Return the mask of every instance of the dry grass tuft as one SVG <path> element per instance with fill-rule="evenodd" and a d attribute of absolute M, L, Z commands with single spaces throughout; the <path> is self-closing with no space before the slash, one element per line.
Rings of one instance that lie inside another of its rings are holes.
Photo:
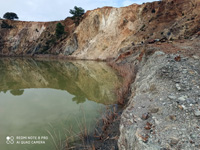
<path fill-rule="evenodd" d="M 95 138 L 99 140 L 108 140 L 109 137 L 107 135 L 109 132 L 109 128 L 112 123 L 119 119 L 120 115 L 117 112 L 117 108 L 114 106 L 110 106 L 112 107 L 107 107 L 107 109 L 105 111 L 102 115 L 101 119 L 99 120 L 97 120 L 97 128 L 95 129 L 94 138 Z M 108 139 L 105 139 L 106 138 Z"/>
<path fill-rule="evenodd" d="M 122 75 L 123 79 L 122 87 L 121 87 L 117 89 L 116 88 L 117 100 L 118 104 L 123 105 L 124 105 L 125 101 L 125 100 L 127 97 L 130 91 L 130 88 L 131 82 L 132 84 L 135 79 L 137 70 L 135 69 L 137 68 L 132 65 L 127 63 L 125 64 L 118 64 L 113 61 L 112 62 L 108 62 L 108 66 L 109 64 L 113 69 L 117 70 L 121 77 Z"/>

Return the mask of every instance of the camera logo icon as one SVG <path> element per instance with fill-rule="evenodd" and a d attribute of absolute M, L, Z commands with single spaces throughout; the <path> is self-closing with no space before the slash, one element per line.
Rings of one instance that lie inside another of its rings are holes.
<path fill-rule="evenodd" d="M 6 144 L 14 144 L 14 137 L 12 136 L 7 136 L 6 139 Z"/>

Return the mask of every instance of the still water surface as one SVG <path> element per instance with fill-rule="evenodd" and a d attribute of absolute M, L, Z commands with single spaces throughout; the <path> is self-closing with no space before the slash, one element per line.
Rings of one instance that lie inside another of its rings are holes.
<path fill-rule="evenodd" d="M 100 117 L 101 111 L 105 109 L 106 105 L 114 104 L 116 100 L 116 96 L 113 91 L 121 84 L 121 80 L 113 70 L 103 62 L 89 62 L 75 61 L 71 62 L 67 61 L 38 60 L 13 58 L 1 58 L 0 61 L 0 150 L 47 150 L 62 149 L 64 141 L 69 134 L 69 130 L 75 133 L 80 132 L 80 126 L 86 124 L 87 128 L 91 130 L 93 129 L 97 119 Z M 9 139 L 14 137 L 14 139 Z"/>

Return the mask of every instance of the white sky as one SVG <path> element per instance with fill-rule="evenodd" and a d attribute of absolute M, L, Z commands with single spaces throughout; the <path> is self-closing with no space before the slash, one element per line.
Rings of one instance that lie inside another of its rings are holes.
<path fill-rule="evenodd" d="M 144 2 L 148 2 L 157 1 L 155 0 L 5 0 L 0 0 L 0 17 L 3 18 L 3 15 L 7 12 L 14 12 L 18 15 L 19 19 L 19 20 L 30 21 L 47 21 L 62 20 L 69 16 L 70 16 L 69 11 L 69 10 L 74 8 L 74 6 L 82 7 L 85 11 L 94 9 L 98 7 L 109 6 L 118 7 L 127 6 L 134 3 L 141 4 Z"/>

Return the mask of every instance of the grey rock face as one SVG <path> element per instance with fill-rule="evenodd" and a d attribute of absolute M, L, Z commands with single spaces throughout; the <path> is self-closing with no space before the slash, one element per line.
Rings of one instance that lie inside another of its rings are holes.
<path fill-rule="evenodd" d="M 200 91 L 199 87 L 200 83 L 200 73 L 199 69 L 200 63 L 199 59 L 181 57 L 181 61 L 175 61 L 174 59 L 176 55 L 171 54 L 169 55 L 157 52 L 141 63 L 140 68 L 135 81 L 132 85 L 132 92 L 135 94 L 130 98 L 128 107 L 124 111 L 121 118 L 120 130 L 121 134 L 118 141 L 118 145 L 120 150 L 162 150 L 166 149 L 175 150 L 179 149 L 184 150 L 198 150 L 200 147 L 200 120 L 199 122 L 200 114 Z M 154 91 L 151 90 L 151 85 L 154 85 Z"/>
<path fill-rule="evenodd" d="M 74 53 L 72 52 L 75 52 L 78 48 L 78 42 L 76 34 L 75 33 L 72 37 L 67 43 L 66 47 L 64 51 L 64 55 L 70 55 Z"/>

